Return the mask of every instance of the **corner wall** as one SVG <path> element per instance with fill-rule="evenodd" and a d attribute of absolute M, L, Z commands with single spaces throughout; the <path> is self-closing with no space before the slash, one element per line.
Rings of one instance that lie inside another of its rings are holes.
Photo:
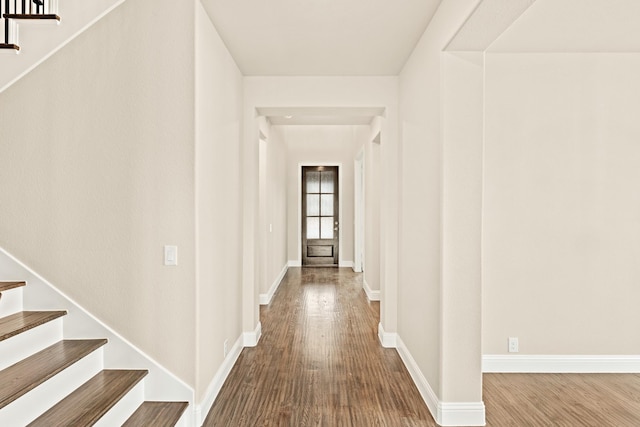
<path fill-rule="evenodd" d="M 241 250 L 242 222 L 240 158 L 242 119 L 243 77 L 223 43 L 200 2 L 196 2 L 196 135 L 195 152 L 196 278 L 196 309 L 195 318 L 197 335 L 196 348 L 196 402 L 201 403 L 202 418 L 206 415 L 226 375 L 242 346 L 241 306 L 242 302 L 242 265 Z"/>

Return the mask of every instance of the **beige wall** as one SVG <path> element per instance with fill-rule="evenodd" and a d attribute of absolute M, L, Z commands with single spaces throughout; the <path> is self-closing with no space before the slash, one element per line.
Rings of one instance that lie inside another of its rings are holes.
<path fill-rule="evenodd" d="M 469 396 L 468 389 L 473 389 L 474 398 L 463 397 L 471 402 L 480 400 L 474 378 L 470 382 L 451 380 L 443 372 L 443 340 L 456 340 L 449 330 L 443 336 L 443 278 L 441 274 L 443 259 L 441 243 L 443 218 L 442 213 L 443 171 L 442 166 L 443 144 L 441 123 L 443 119 L 441 67 L 442 51 L 448 42 L 475 7 L 478 1 L 443 1 L 400 75 L 400 92 L 401 190 L 398 304 L 398 333 L 431 387 L 441 400 L 446 398 L 452 401 L 464 396 Z M 464 357 L 447 363 L 464 362 Z M 466 323 L 464 318 L 459 320 L 462 325 Z M 449 364 L 447 372 L 453 372 Z"/>
<path fill-rule="evenodd" d="M 264 216 L 261 225 L 261 278 L 259 286 L 261 294 L 266 294 L 277 279 L 288 261 L 287 240 L 288 226 L 287 197 L 287 149 L 284 134 L 281 127 L 270 127 L 268 139 L 262 143 L 260 161 L 260 167 L 264 169 L 264 176 L 260 177 L 261 192 L 260 196 L 263 201 L 261 207 L 264 212 Z"/>
<path fill-rule="evenodd" d="M 376 118 L 372 126 L 372 131 L 363 146 L 364 152 L 364 190 L 365 195 L 364 220 L 364 239 L 365 251 L 364 262 L 365 266 L 364 271 L 364 279 L 371 290 L 377 291 L 381 290 L 380 281 L 380 236 L 381 232 L 380 217 L 380 189 L 381 163 L 380 154 L 381 148 L 379 142 L 373 142 L 380 131 L 379 124 L 380 118 Z"/>
<path fill-rule="evenodd" d="M 286 169 L 287 173 L 288 223 L 288 254 L 289 260 L 300 261 L 300 218 L 299 213 L 300 195 L 299 176 L 300 164 L 340 164 L 341 218 L 341 251 L 339 255 L 340 261 L 347 262 L 353 262 L 354 224 L 354 161 L 356 152 L 369 135 L 369 126 L 279 126 L 286 142 L 287 152 L 287 160 Z"/>
<path fill-rule="evenodd" d="M 194 127 L 194 11 L 190 1 L 177 8 L 170 4 L 142 0 L 126 2 L 0 95 L 0 245 L 189 384 L 195 383 L 195 320 Z M 166 243 L 179 246 L 179 266 L 163 267 L 163 247 Z M 158 55 L 159 46 L 167 54 Z"/>
<path fill-rule="evenodd" d="M 196 401 L 200 402 L 224 359 L 224 343 L 226 339 L 229 350 L 241 335 L 241 282 L 242 278 L 241 251 L 241 212 L 240 141 L 242 118 L 242 76 L 201 5 L 198 1 L 196 7 L 196 125 L 195 164 L 196 212 L 196 329 L 197 333 L 196 362 Z"/>
<path fill-rule="evenodd" d="M 594 54 L 488 54 L 486 65 L 486 127 L 483 259 L 483 353 L 488 354 L 506 353 L 508 336 L 519 336 L 520 354 L 639 354 L 640 348 L 637 331 L 640 315 L 637 305 L 640 295 L 637 284 L 640 279 L 640 202 L 637 183 L 640 178 L 640 123 L 636 114 L 640 109 L 640 54 Z"/>

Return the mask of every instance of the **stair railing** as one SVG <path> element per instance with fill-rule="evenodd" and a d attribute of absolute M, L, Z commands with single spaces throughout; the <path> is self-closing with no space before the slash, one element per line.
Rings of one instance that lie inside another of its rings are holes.
<path fill-rule="evenodd" d="M 48 20 L 57 22 L 61 21 L 58 15 L 58 0 L 0 0 L 0 18 L 3 22 L 3 39 L 0 43 L 0 48 L 19 50 L 18 41 L 18 34 L 16 20 Z"/>

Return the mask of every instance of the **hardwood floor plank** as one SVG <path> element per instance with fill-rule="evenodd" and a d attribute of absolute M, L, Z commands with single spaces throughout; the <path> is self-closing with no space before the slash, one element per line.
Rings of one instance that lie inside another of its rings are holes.
<path fill-rule="evenodd" d="M 0 408 L 7 405 L 31 390 L 106 343 L 107 339 L 99 339 L 95 340 L 67 340 L 61 341 L 5 369 L 0 372 Z"/>
<path fill-rule="evenodd" d="M 205 422 L 204 426 L 436 426 L 395 349 L 383 349 L 378 342 L 379 302 L 369 303 L 362 288 L 362 277 L 349 269 L 327 268 L 291 268 L 287 274 L 270 305 L 261 308 L 262 337 L 258 347 L 244 349 L 223 387 Z"/>
<path fill-rule="evenodd" d="M 262 337 L 257 348 L 244 348 L 205 421 L 205 426 L 342 426 L 431 427 L 436 425 L 395 350 L 382 348 L 378 341 L 379 304 L 368 302 L 362 289 L 361 276 L 348 269 L 290 268 L 269 306 L 261 307 Z M 483 397 L 486 406 L 487 426 L 494 427 L 563 427 L 640 427 L 640 374 L 484 374 Z"/>
<path fill-rule="evenodd" d="M 0 341 L 4 340 L 41 325 L 62 316 L 66 315 L 67 311 L 23 311 L 1 318 L 0 321 Z"/>
<path fill-rule="evenodd" d="M 483 379 L 484 400 L 486 408 L 487 426 L 534 426 L 633 427 L 640 426 L 640 374 L 510 374 L 484 374 Z"/>
<path fill-rule="evenodd" d="M 93 425 L 105 414 L 130 390 L 147 374 L 147 370 L 103 370 L 28 425 L 30 427 L 71 426 L 85 427 Z"/>

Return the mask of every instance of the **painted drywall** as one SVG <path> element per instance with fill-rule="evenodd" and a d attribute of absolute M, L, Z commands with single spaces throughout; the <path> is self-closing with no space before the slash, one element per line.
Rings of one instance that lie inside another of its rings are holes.
<path fill-rule="evenodd" d="M 287 149 L 284 136 L 281 127 L 272 127 L 269 131 L 269 136 L 267 140 L 261 141 L 260 152 L 260 167 L 264 174 L 260 176 L 261 192 L 260 190 L 261 210 L 264 215 L 260 225 L 261 239 L 261 252 L 259 256 L 262 274 L 259 285 L 260 294 L 267 294 L 271 288 L 277 281 L 288 262 L 287 245 L 287 226 L 288 222 L 287 201 Z"/>
<path fill-rule="evenodd" d="M 441 398 L 445 401 L 478 402 L 482 401 L 481 332 L 481 232 L 483 157 L 483 52 L 443 54 L 441 58 L 442 70 L 442 166 L 441 289 L 441 319 L 443 340 L 441 340 L 442 382 Z"/>
<path fill-rule="evenodd" d="M 377 291 L 381 290 L 380 281 L 380 235 L 381 231 L 380 220 L 380 187 L 381 167 L 380 152 L 381 150 L 380 143 L 374 141 L 380 131 L 379 126 L 380 119 L 376 118 L 369 136 L 363 145 L 364 151 L 364 192 L 365 196 L 364 219 L 364 244 L 365 248 L 364 263 L 364 279 L 370 290 Z"/>
<path fill-rule="evenodd" d="M 456 336 L 449 331 L 444 336 L 442 319 L 443 311 L 443 279 L 441 272 L 443 261 L 441 242 L 442 237 L 443 209 L 443 147 L 442 124 L 443 116 L 441 68 L 442 50 L 478 4 L 477 0 L 443 1 L 400 75 L 399 103 L 401 158 L 401 189 L 398 306 L 398 334 L 406 346 L 429 385 L 440 400 L 455 401 L 479 401 L 475 377 L 468 384 L 446 376 L 456 363 L 464 363 L 464 357 L 447 361 L 449 365 L 447 372 L 443 371 L 443 340 L 455 340 Z M 471 394 L 476 398 L 469 398 L 468 388 L 472 390 Z M 465 318 L 458 320 L 465 325 Z M 466 321 L 470 323 L 474 320 L 470 318 Z"/>
<path fill-rule="evenodd" d="M 300 165 L 327 165 L 331 164 L 340 165 L 339 173 L 341 197 L 340 248 L 339 258 L 341 262 L 353 263 L 354 221 L 354 160 L 357 151 L 369 134 L 369 126 L 314 126 L 279 126 L 273 128 L 281 128 L 287 150 L 287 157 L 286 170 L 287 174 L 288 224 L 288 254 L 289 260 L 300 261 L 300 240 L 299 205 L 301 196 L 299 178 Z"/>
<path fill-rule="evenodd" d="M 637 305 L 640 294 L 637 284 L 640 279 L 640 199 L 637 189 L 640 158 L 640 123 L 636 117 L 640 107 L 640 54 L 584 54 L 488 54 L 486 61 L 486 104 L 485 177 L 483 229 L 483 350 L 485 354 L 506 354 L 508 336 L 519 336 L 520 354 L 625 355 L 640 353 L 640 338 L 637 333 L 640 316 Z"/>
<path fill-rule="evenodd" d="M 145 1 L 127 1 L 0 95 L 0 245 L 185 381 L 194 385 L 195 334 L 194 137 L 194 9 L 190 1 L 177 8 L 170 4 Z M 163 266 L 163 246 L 167 244 L 178 245 L 178 266 Z M 167 54 L 158 55 L 159 45 Z"/>
<path fill-rule="evenodd" d="M 196 7 L 196 141 L 195 148 L 196 228 L 196 328 L 197 332 L 196 375 L 196 401 L 201 402 L 216 373 L 223 363 L 225 340 L 229 351 L 242 334 L 241 321 L 241 285 L 242 281 L 241 248 L 242 225 L 241 220 L 240 138 L 242 122 L 242 76 L 201 5 L 198 1 Z"/>

